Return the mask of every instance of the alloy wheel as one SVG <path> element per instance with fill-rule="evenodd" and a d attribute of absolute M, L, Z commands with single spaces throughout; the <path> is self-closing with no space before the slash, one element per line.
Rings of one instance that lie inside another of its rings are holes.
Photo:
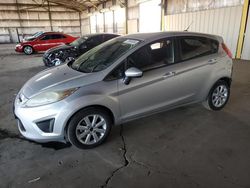
<path fill-rule="evenodd" d="M 32 54 L 33 50 L 32 47 L 28 46 L 27 45 L 24 49 L 25 54 Z"/>
<path fill-rule="evenodd" d="M 218 108 L 224 105 L 227 100 L 228 96 L 228 90 L 226 86 L 224 85 L 220 85 L 216 87 L 212 94 L 212 102 L 214 106 Z"/>
<path fill-rule="evenodd" d="M 89 145 L 97 143 L 98 141 L 102 139 L 103 135 L 104 136 L 107 129 L 106 121 L 105 120 L 101 115 L 93 114 L 91 115 L 86 116 L 77 124 L 76 129 L 76 137 L 78 140 L 80 142 L 84 144 Z"/>

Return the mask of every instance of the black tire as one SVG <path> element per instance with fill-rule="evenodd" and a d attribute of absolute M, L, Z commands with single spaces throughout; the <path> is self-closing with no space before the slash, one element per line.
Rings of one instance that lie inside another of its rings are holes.
<path fill-rule="evenodd" d="M 206 101 L 203 102 L 203 106 L 209 110 L 217 111 L 222 109 L 227 103 L 229 99 L 230 95 L 230 88 L 227 82 L 223 80 L 220 80 L 216 82 L 211 89 L 207 98 Z M 215 97 L 217 97 L 217 96 L 212 95 L 214 94 L 216 95 L 216 89 L 220 88 L 219 87 L 223 88 L 227 93 L 226 95 L 224 94 L 218 97 L 218 99 L 219 97 L 221 101 L 222 102 L 217 104 L 219 105 L 216 105 L 216 102 L 212 102 L 216 100 Z M 225 100 L 222 99 L 224 98 Z"/>
<path fill-rule="evenodd" d="M 97 108 L 88 108 L 81 110 L 78 112 L 71 118 L 67 128 L 67 133 L 68 139 L 72 145 L 76 146 L 77 148 L 84 149 L 88 149 L 93 148 L 103 143 L 107 138 L 110 132 L 112 125 L 112 121 L 110 115 L 105 111 L 101 109 Z M 86 116 L 93 124 L 94 116 L 92 120 L 91 117 L 95 115 L 98 115 L 96 116 L 100 118 L 95 121 L 99 123 L 100 123 L 99 119 L 102 121 L 101 116 L 105 121 L 105 126 L 101 126 L 104 131 L 104 127 L 106 127 L 105 132 L 103 134 L 96 130 L 101 130 L 97 126 L 95 130 L 94 127 L 90 128 L 86 129 L 87 125 L 85 120 L 84 119 Z M 92 141 L 92 143 L 88 143 L 88 145 L 86 141 L 89 134 L 90 135 L 92 136 L 89 136 Z M 95 135 L 100 137 L 101 138 L 97 141 L 96 142 L 93 135 Z M 82 134 L 86 135 L 87 136 L 82 139 L 78 138 Z M 83 129 L 80 133 L 79 127 L 84 127 L 84 131 Z M 84 142 L 84 139 L 86 143 L 82 143 Z"/>
<path fill-rule="evenodd" d="M 23 48 L 23 52 L 27 55 L 32 55 L 30 54 L 34 53 L 34 51 L 32 47 L 30 46 L 26 46 Z"/>

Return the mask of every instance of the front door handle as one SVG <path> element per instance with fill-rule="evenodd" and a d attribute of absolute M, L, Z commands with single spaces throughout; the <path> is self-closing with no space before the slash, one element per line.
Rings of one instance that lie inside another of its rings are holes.
<path fill-rule="evenodd" d="M 173 76 L 177 73 L 172 71 L 170 72 L 169 72 L 163 75 L 163 78 L 168 78 Z"/>

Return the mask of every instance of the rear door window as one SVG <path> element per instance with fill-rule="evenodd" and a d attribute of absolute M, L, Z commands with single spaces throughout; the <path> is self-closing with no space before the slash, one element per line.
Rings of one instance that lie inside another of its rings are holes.
<path fill-rule="evenodd" d="M 209 55 L 218 51 L 218 42 L 214 40 L 203 37 L 180 37 L 179 40 L 180 58 L 183 61 L 197 57 L 199 57 Z"/>

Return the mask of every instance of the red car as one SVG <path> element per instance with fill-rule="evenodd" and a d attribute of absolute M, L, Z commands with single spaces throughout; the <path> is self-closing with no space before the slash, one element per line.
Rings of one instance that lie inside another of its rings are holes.
<path fill-rule="evenodd" d="M 33 52 L 44 51 L 45 51 L 53 47 L 60 45 L 68 44 L 72 42 L 78 38 L 59 32 L 38 32 L 31 36 L 32 37 L 24 38 L 25 39 L 21 43 L 16 45 L 15 50 L 17 52 L 23 52 L 28 55 L 32 54 Z"/>

